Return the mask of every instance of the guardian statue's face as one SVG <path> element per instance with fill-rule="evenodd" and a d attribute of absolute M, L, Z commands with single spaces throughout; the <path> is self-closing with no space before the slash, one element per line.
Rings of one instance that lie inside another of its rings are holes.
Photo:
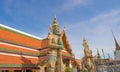
<path fill-rule="evenodd" d="M 53 34 L 58 35 L 60 34 L 60 27 L 58 25 L 54 25 L 53 28 Z"/>

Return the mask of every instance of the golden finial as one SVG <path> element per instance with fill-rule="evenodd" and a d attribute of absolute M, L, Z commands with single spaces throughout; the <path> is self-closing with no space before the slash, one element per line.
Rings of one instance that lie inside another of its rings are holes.
<path fill-rule="evenodd" d="M 58 25 L 58 24 L 56 16 L 54 16 L 53 25 Z"/>
<path fill-rule="evenodd" d="M 56 15 L 55 14 L 54 19 L 56 19 Z"/>

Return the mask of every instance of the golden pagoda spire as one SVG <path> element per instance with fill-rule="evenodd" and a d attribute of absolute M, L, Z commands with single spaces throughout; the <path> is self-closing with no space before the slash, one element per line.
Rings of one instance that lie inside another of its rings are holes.
<path fill-rule="evenodd" d="M 59 25 L 57 21 L 56 15 L 55 17 L 54 15 L 53 25 Z"/>

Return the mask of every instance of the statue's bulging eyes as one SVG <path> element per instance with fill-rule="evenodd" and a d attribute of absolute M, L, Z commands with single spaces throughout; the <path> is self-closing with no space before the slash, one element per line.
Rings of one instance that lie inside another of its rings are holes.
<path fill-rule="evenodd" d="M 58 35 L 60 35 L 60 27 L 56 25 L 54 25 L 53 28 L 53 34 Z"/>

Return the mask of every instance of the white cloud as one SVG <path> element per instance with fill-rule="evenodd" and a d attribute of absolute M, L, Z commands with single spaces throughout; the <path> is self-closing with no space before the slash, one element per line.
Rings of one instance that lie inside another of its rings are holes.
<path fill-rule="evenodd" d="M 88 39 L 89 44 L 90 48 L 91 49 L 93 50 L 93 54 L 96 54 L 96 49 L 99 48 L 101 52 L 101 49 L 104 49 L 106 56 L 109 52 L 113 57 L 113 51 L 111 50 L 114 50 L 114 43 L 111 31 L 110 32 L 111 28 L 113 30 L 115 34 L 117 39 L 118 39 L 118 40 L 120 44 L 120 39 L 117 38 L 120 38 L 120 33 L 118 33 L 120 30 L 120 10 L 111 10 L 113 11 L 106 12 L 98 15 L 89 19 L 90 20 L 83 21 L 69 25 L 67 31 L 68 37 L 73 49 L 74 53 L 75 53 L 77 58 L 80 57 L 84 56 L 83 55 L 83 53 L 81 56 L 81 49 L 83 52 L 82 40 L 84 36 Z"/>

